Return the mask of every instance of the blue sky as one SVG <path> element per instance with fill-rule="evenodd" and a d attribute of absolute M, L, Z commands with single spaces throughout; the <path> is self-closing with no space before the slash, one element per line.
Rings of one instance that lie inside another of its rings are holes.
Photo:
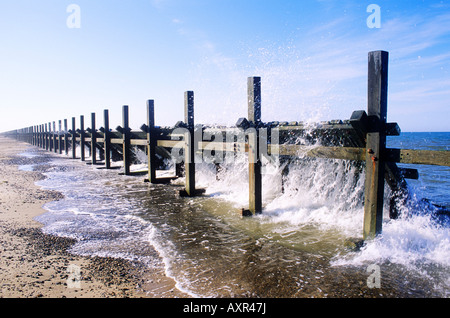
<path fill-rule="evenodd" d="M 97 113 L 98 126 L 102 126 L 102 109 L 109 109 L 112 127 L 121 124 L 121 106 L 129 104 L 131 127 L 136 130 L 145 120 L 147 99 L 155 99 L 156 121 L 158 125 L 172 125 L 183 118 L 183 92 L 192 89 L 195 94 L 195 117 L 197 123 L 234 124 L 239 117 L 246 117 L 246 81 L 249 76 L 262 76 L 262 117 L 264 121 L 280 120 L 314 121 L 350 118 L 352 111 L 367 108 L 367 55 L 369 51 L 385 50 L 390 52 L 388 121 L 398 123 L 403 131 L 450 131 L 450 1 L 445 1 L 277 0 L 139 0 L 128 1 L 107 0 L 0 0 L 0 132 L 74 117 L 85 116 L 89 126 L 91 112 Z M 380 6 L 380 28 L 368 28 L 367 19 L 372 13 L 366 10 L 371 3 Z M 72 13 L 66 10 L 71 3 L 80 7 L 80 28 L 68 28 L 67 20 Z"/>

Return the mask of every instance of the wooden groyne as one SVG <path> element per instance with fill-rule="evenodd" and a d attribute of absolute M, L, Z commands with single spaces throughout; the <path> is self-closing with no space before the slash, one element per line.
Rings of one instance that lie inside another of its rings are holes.
<path fill-rule="evenodd" d="M 155 105 L 153 100 L 147 100 L 147 122 L 137 130 L 129 128 L 129 106 L 122 106 L 122 126 L 110 129 L 108 109 L 103 111 L 103 126 L 97 129 L 95 112 L 91 114 L 90 128 L 85 128 L 85 117 L 80 115 L 78 129 L 73 116 L 70 129 L 66 118 L 56 129 L 56 121 L 11 131 L 3 134 L 56 153 L 65 154 L 94 165 L 102 165 L 108 169 L 112 168 L 111 161 L 122 161 L 125 175 L 133 174 L 130 170 L 133 160 L 132 147 L 138 147 L 145 151 L 148 157 L 148 183 L 164 183 L 178 177 L 185 177 L 185 189 L 179 193 L 184 196 L 194 196 L 202 194 L 205 190 L 196 188 L 195 175 L 195 164 L 206 157 L 219 168 L 225 157 L 239 153 L 248 153 L 249 191 L 249 209 L 242 209 L 243 216 L 262 213 L 262 167 L 265 159 L 280 162 L 306 157 L 351 160 L 362 163 L 365 172 L 363 240 L 370 239 L 381 233 L 385 182 L 391 188 L 390 209 L 390 218 L 398 218 L 397 202 L 407 200 L 409 195 L 405 178 L 418 179 L 418 172 L 414 169 L 400 169 L 398 163 L 450 166 L 449 151 L 433 151 L 386 148 L 386 136 L 400 136 L 400 129 L 397 123 L 387 123 L 388 69 L 388 51 L 369 52 L 368 65 L 368 102 L 367 111 L 359 110 L 353 112 L 349 120 L 335 120 L 307 125 L 301 122 L 261 122 L 261 77 L 248 77 L 248 117 L 239 119 L 234 127 L 212 127 L 194 124 L 194 92 L 188 90 L 184 95 L 185 118 L 171 127 L 162 127 L 155 124 Z M 163 158 L 174 160 L 176 164 L 176 176 L 168 178 L 157 178 L 156 171 L 162 167 Z M 88 158 L 85 153 L 85 147 L 91 151 Z"/>

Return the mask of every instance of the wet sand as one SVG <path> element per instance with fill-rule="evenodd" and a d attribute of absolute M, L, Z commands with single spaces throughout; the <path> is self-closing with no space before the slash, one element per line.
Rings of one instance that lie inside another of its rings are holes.
<path fill-rule="evenodd" d="M 27 158 L 19 155 L 31 145 L 0 136 L 0 298 L 147 298 L 162 297 L 169 298 L 186 296 L 175 289 L 173 281 L 165 276 L 143 268 L 140 264 L 121 259 L 98 257 L 83 257 L 71 254 L 67 250 L 75 243 L 72 239 L 46 235 L 41 230 L 42 224 L 32 219 L 46 211 L 42 207 L 45 203 L 63 198 L 60 193 L 40 189 L 35 182 L 45 177 L 41 172 L 19 170 L 19 165 L 30 164 L 37 158 Z"/>
<path fill-rule="evenodd" d="M 42 225 L 32 218 L 46 212 L 42 207 L 46 202 L 62 199 L 62 195 L 54 191 L 43 190 L 34 184 L 45 177 L 40 171 L 21 171 L 18 166 L 36 163 L 47 160 L 54 155 L 34 147 L 39 156 L 31 158 L 20 156 L 31 145 L 0 137 L 0 297 L 5 298 L 184 298 L 189 296 L 176 289 L 173 280 L 138 263 L 120 259 L 96 257 L 83 257 L 69 253 L 68 249 L 74 244 L 74 240 L 45 234 L 41 231 Z M 382 288 L 371 289 L 367 287 L 367 273 L 365 268 L 330 268 L 327 260 L 318 259 L 312 256 L 304 255 L 297 271 L 305 276 L 305 282 L 300 286 L 290 280 L 291 275 L 285 276 L 282 270 L 275 268 L 271 271 L 258 269 L 253 261 L 261 252 L 250 250 L 248 268 L 243 268 L 241 282 L 248 282 L 247 293 L 233 297 L 276 298 L 282 297 L 295 298 L 410 298 L 436 297 L 427 282 L 415 282 L 413 289 L 404 283 L 416 281 L 403 270 L 399 272 L 398 268 L 383 264 L 383 279 Z M 320 277 L 316 277 L 319 271 L 324 274 Z M 80 271 L 69 272 L 74 268 Z"/>

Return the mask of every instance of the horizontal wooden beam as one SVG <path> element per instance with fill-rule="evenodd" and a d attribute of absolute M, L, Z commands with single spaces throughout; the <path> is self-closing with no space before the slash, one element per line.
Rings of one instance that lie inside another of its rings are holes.
<path fill-rule="evenodd" d="M 204 149 L 220 151 L 227 152 L 248 152 L 249 150 L 249 144 L 244 142 L 218 142 L 202 141 L 204 142 L 199 142 L 198 147 L 199 150 L 204 150 Z"/>
<path fill-rule="evenodd" d="M 303 146 L 305 145 L 285 145 L 268 145 L 268 150 L 270 154 L 277 155 L 295 156 L 306 157 L 329 158 L 351 160 L 364 160 L 365 148 L 343 147 Z"/>
<path fill-rule="evenodd" d="M 178 147 L 183 148 L 184 146 L 184 142 L 183 141 L 171 140 L 157 140 L 157 146 L 161 147 L 172 148 Z M 181 147 L 179 146 L 182 146 L 183 144 L 183 147 Z"/>
<path fill-rule="evenodd" d="M 147 146 L 148 144 L 147 139 L 143 140 L 139 139 L 131 139 L 130 142 L 131 145 L 136 145 Z"/>
<path fill-rule="evenodd" d="M 384 160 L 387 161 L 400 163 L 411 164 L 438 165 L 439 166 L 450 166 L 450 151 L 436 151 L 422 150 L 400 149 L 390 148 L 392 149 L 386 149 L 384 156 Z"/>

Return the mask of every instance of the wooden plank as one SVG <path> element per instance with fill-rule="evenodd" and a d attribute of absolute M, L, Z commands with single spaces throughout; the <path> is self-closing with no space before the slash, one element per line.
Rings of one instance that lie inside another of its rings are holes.
<path fill-rule="evenodd" d="M 439 166 L 450 166 L 450 151 L 437 151 L 423 150 L 401 149 L 390 148 L 385 150 L 384 155 L 384 160 L 392 162 L 410 164 L 438 165 Z"/>
<path fill-rule="evenodd" d="M 368 109 L 367 113 L 371 127 L 370 131 L 366 136 L 366 159 L 364 216 L 363 239 L 365 240 L 370 239 L 381 233 L 382 229 L 383 208 L 384 182 L 385 166 L 381 159 L 381 154 L 384 152 L 386 144 L 386 137 L 384 132 L 387 116 L 388 63 L 388 53 L 384 51 L 369 52 L 368 71 Z"/>
<path fill-rule="evenodd" d="M 261 121 L 261 77 L 249 77 L 247 82 L 248 100 L 248 120 L 255 128 L 249 135 L 249 150 L 248 154 L 249 168 L 249 211 L 254 214 L 262 213 L 262 187 L 261 164 L 259 153 L 259 136 L 257 127 Z"/>
<path fill-rule="evenodd" d="M 199 150 L 210 149 L 215 149 L 216 151 L 231 152 L 248 152 L 249 148 L 248 143 L 242 142 L 229 142 L 203 141 L 198 143 L 198 148 Z"/>
<path fill-rule="evenodd" d="M 130 139 L 130 144 L 132 145 L 147 146 L 148 144 L 147 145 L 147 140 L 134 139 Z"/>
<path fill-rule="evenodd" d="M 185 147 L 185 143 L 184 141 L 170 140 L 157 140 L 157 146 L 161 147 L 170 148 L 179 148 L 181 149 Z"/>
<path fill-rule="evenodd" d="M 111 138 L 110 140 L 111 144 L 119 144 L 123 145 L 123 138 Z"/>
<path fill-rule="evenodd" d="M 365 160 L 365 154 L 366 150 L 365 148 L 347 147 L 334 147 L 314 146 L 294 145 L 283 144 L 277 145 L 279 148 L 279 155 L 288 156 L 310 157 L 323 158 L 337 159 L 352 160 Z M 275 145 L 268 145 L 268 149 L 270 154 L 272 154 L 272 149 Z"/>

